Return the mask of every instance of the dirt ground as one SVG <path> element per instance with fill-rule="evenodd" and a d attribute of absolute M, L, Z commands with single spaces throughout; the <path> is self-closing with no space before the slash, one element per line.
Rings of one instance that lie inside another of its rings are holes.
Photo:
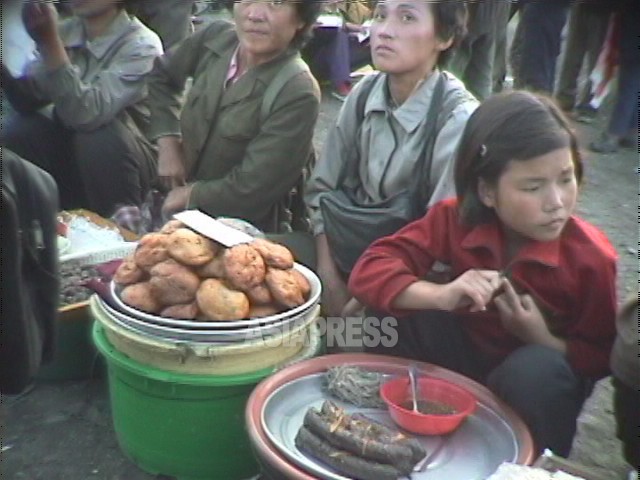
<path fill-rule="evenodd" d="M 2 431 L 0 462 L 0 478 L 10 480 L 144 480 L 161 478 L 144 473 L 125 457 L 118 446 L 112 426 L 106 381 L 103 375 L 96 374 L 92 379 L 68 382 L 37 382 L 32 390 L 20 397 L 1 397 Z M 605 231 L 619 252 L 619 290 L 621 299 L 638 288 L 638 223 L 637 218 L 638 176 L 635 170 L 638 166 L 638 151 L 625 150 L 609 155 L 599 155 L 586 152 L 586 144 L 605 128 L 606 109 L 593 125 L 575 124 L 585 150 L 586 177 L 579 203 L 579 214 Z M 582 412 L 570 458 L 609 480 L 623 480 L 629 467 L 623 461 L 619 442 L 615 438 L 610 378 L 605 378 L 598 383 Z M 340 103 L 325 92 L 315 140 L 317 148 L 321 148 L 327 131 L 338 111 Z"/>

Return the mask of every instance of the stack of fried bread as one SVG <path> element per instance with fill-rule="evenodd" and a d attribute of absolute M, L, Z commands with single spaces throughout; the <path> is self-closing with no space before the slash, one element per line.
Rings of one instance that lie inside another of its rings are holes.
<path fill-rule="evenodd" d="M 361 414 L 350 415 L 331 401 L 325 401 L 320 410 L 312 407 L 306 412 L 303 423 L 295 439 L 296 446 L 302 451 L 329 465 L 340 473 L 351 478 L 362 480 L 395 480 L 409 475 L 417 463 L 425 457 L 426 453 L 422 445 L 417 439 L 409 437 L 394 429 L 381 424 Z"/>
<path fill-rule="evenodd" d="M 220 244 L 188 228 L 178 220 L 171 220 L 158 232 L 144 235 L 132 255 L 125 259 L 114 275 L 114 282 L 123 287 L 119 295 L 124 303 L 139 310 L 169 318 L 191 320 L 229 321 L 270 316 L 304 304 L 310 295 L 310 284 L 306 277 L 294 268 L 294 257 L 286 247 L 264 239 L 255 239 L 249 243 L 226 248 Z"/>

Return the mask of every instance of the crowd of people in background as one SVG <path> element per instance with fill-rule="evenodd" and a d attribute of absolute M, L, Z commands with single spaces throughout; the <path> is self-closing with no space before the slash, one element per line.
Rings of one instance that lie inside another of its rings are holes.
<path fill-rule="evenodd" d="M 601 231 L 572 215 L 583 170 L 577 142 L 566 117 L 592 122 L 610 85 L 614 103 L 606 131 L 589 146 L 594 152 L 613 153 L 619 148 L 637 147 L 640 76 L 640 7 L 637 0 L 497 0 L 429 2 L 418 0 L 242 0 L 220 4 L 229 11 L 231 21 L 216 20 L 194 29 L 193 13 L 200 2 L 181 0 L 72 0 L 59 4 L 26 0 L 22 14 L 25 29 L 35 42 L 39 54 L 17 75 L 2 64 L 2 89 L 14 110 L 0 134 L 0 145 L 52 174 L 58 185 L 62 209 L 87 208 L 107 218 L 126 208 L 142 209 L 151 192 L 160 195 L 163 216 L 189 208 L 245 220 L 292 247 L 297 256 L 317 271 L 323 282 L 323 308 L 328 316 L 350 316 L 372 308 L 421 318 L 419 331 L 407 324 L 401 354 L 444 364 L 482 381 L 524 416 L 540 448 L 551 446 L 560 455 L 568 454 L 577 416 L 595 380 L 607 374 L 615 333 L 615 253 Z M 343 106 L 316 161 L 313 140 L 323 82 Z M 468 357 L 447 357 L 434 343 L 446 333 Z M 494 315 L 492 330 L 470 325 L 468 315 L 454 313 L 462 307 L 473 317 Z M 445 297 L 434 294 L 437 284 L 421 280 L 427 274 L 449 278 Z M 455 312 L 444 322 L 463 325 L 453 333 L 432 310 Z M 330 27 L 317 24 L 320 13 L 341 17 Z M 375 73 L 358 80 L 353 71 L 368 64 Z M 517 17 L 515 37 L 508 43 L 508 25 Z M 434 351 L 410 349 L 418 341 Z M 575 253 L 579 248 L 591 252 L 586 259 Z M 551 388 L 535 388 L 540 380 Z"/>

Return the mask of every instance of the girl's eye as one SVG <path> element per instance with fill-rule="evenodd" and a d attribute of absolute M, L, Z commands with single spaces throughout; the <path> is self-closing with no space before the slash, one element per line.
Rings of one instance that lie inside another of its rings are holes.
<path fill-rule="evenodd" d="M 374 12 L 372 19 L 375 21 L 380 21 L 384 19 L 384 15 L 380 12 L 376 12 L 378 11 Z"/>
<path fill-rule="evenodd" d="M 574 180 L 574 176 L 572 175 L 570 176 L 568 176 L 561 178 L 561 183 L 564 184 L 569 184 L 573 182 Z"/>
<path fill-rule="evenodd" d="M 523 186 L 521 190 L 525 192 L 535 192 L 541 188 L 537 185 L 530 185 L 528 186 Z"/>
<path fill-rule="evenodd" d="M 270 5 L 274 7 L 280 7 L 284 5 L 285 4 L 285 0 L 270 0 Z"/>
<path fill-rule="evenodd" d="M 410 14 L 404 14 L 401 16 L 401 20 L 403 23 L 407 23 L 411 22 L 416 18 L 412 15 Z"/>

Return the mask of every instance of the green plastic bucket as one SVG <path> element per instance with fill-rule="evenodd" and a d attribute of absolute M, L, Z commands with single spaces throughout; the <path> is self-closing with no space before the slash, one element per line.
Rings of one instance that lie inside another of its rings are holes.
<path fill-rule="evenodd" d="M 95 322 L 92 333 L 95 345 L 106 358 L 113 424 L 121 449 L 140 468 L 150 473 L 172 476 L 182 480 L 243 480 L 260 472 L 244 427 L 244 411 L 247 400 L 255 385 L 275 370 L 270 368 L 242 375 L 224 376 L 190 375 L 163 371 L 132 360 L 116 350 L 108 341 L 99 322 Z"/>
<path fill-rule="evenodd" d="M 91 340 L 91 326 L 93 321 L 89 313 L 87 304 L 80 304 L 76 306 L 65 307 L 60 311 L 56 320 L 58 332 L 56 340 L 55 351 L 52 362 L 45 365 L 39 370 L 37 376 L 38 380 L 53 381 L 81 380 L 90 378 L 94 374 L 98 374 L 98 354 Z"/>

